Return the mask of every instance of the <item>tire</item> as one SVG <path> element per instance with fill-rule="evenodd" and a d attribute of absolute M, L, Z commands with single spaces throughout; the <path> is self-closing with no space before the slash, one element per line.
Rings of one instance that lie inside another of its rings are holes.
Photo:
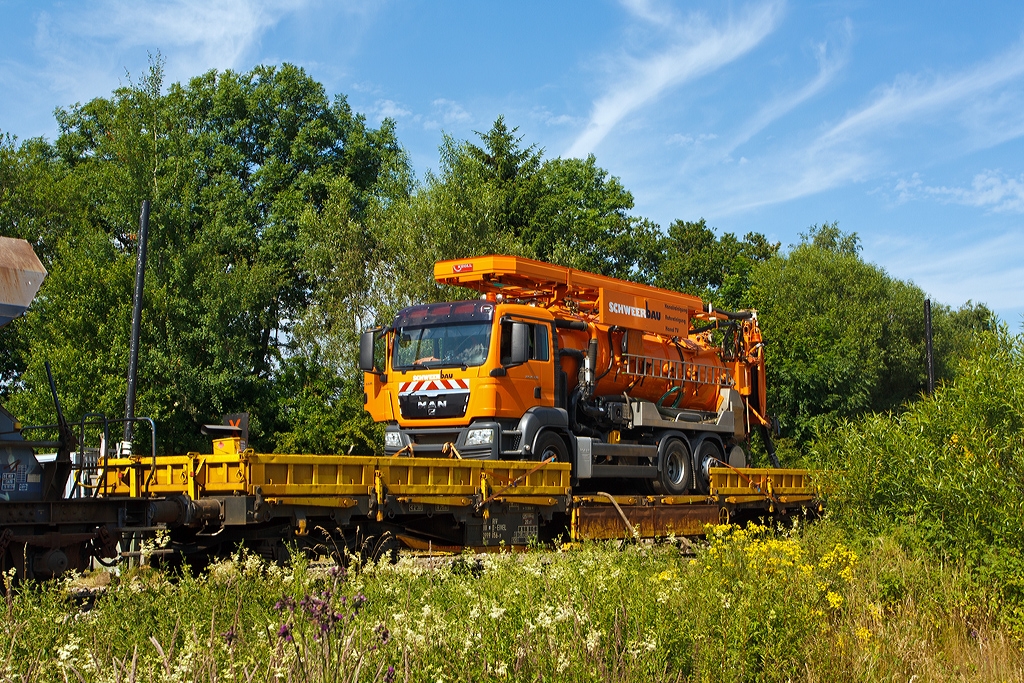
<path fill-rule="evenodd" d="M 533 459 L 539 461 L 555 456 L 555 461 L 560 462 L 568 462 L 568 457 L 567 450 L 564 442 L 554 431 L 544 431 L 538 436 L 533 453 Z"/>
<path fill-rule="evenodd" d="M 657 483 L 661 493 L 668 495 L 682 495 L 689 492 L 692 482 L 692 461 L 689 449 L 686 443 L 678 439 L 671 439 L 665 446 L 661 468 L 658 475 Z"/>
<path fill-rule="evenodd" d="M 698 438 L 693 445 L 695 455 L 693 459 L 694 469 L 694 489 L 701 494 L 707 494 L 710 490 L 710 483 L 708 475 L 708 468 L 716 463 L 708 461 L 711 460 L 723 461 L 724 457 L 718 443 L 712 438 Z"/>

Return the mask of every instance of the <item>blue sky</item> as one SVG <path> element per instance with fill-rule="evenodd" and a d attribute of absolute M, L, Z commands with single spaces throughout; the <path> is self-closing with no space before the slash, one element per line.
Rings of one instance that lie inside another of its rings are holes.
<path fill-rule="evenodd" d="M 129 75 L 144 74 L 149 53 L 161 52 L 169 80 L 183 80 L 212 68 L 246 70 L 259 63 L 297 63 L 375 123 L 390 115 L 419 176 L 436 167 L 442 132 L 464 139 L 487 129 L 499 114 L 549 156 L 595 155 L 636 196 L 635 212 L 661 224 L 703 217 L 719 231 L 758 231 L 788 246 L 810 225 L 832 220 L 861 236 L 866 259 L 918 284 L 936 300 L 956 306 L 968 300 L 987 302 L 1015 330 L 1021 328 L 1024 299 L 1024 3 L 865 2 L 786 2 L 678 3 L 638 0 L 578 2 L 317 2 L 313 0 L 215 0 L 32 2 L 0 0 L 0 131 L 24 137 L 55 135 L 53 108 L 107 94 Z"/>

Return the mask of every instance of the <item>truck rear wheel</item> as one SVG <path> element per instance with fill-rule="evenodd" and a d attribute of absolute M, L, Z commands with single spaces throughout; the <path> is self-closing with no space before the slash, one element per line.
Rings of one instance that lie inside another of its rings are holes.
<path fill-rule="evenodd" d="M 710 490 L 709 471 L 710 467 L 717 466 L 723 461 L 723 455 L 720 447 L 713 437 L 704 437 L 696 440 L 693 446 L 695 454 L 693 461 L 696 469 L 693 478 L 695 490 L 701 494 L 707 494 Z"/>
<path fill-rule="evenodd" d="M 662 494 L 673 495 L 682 495 L 690 491 L 692 479 L 692 461 L 689 449 L 685 443 L 678 439 L 672 439 L 665 447 L 662 464 L 657 481 Z"/>

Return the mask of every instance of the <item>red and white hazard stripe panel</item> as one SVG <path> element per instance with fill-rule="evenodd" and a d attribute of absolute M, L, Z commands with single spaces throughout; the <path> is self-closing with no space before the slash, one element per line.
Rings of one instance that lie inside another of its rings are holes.
<path fill-rule="evenodd" d="M 423 392 L 448 392 L 469 391 L 469 384 L 468 380 L 462 379 L 435 379 L 433 380 L 424 380 L 404 382 L 400 385 L 400 394 Z"/>

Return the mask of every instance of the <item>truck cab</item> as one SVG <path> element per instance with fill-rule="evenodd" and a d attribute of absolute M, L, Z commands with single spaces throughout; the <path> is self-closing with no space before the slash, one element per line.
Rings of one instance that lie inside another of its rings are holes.
<path fill-rule="evenodd" d="M 520 459 L 533 456 L 534 438 L 543 425 L 568 426 L 563 385 L 556 372 L 558 352 L 554 314 L 541 307 L 481 300 L 418 305 L 402 310 L 390 327 L 365 333 L 361 340 L 361 367 L 366 373 L 366 407 L 376 420 L 387 422 L 384 453 L 391 455 L 400 451 L 417 455 L 448 455 L 453 447 L 461 458 Z"/>

